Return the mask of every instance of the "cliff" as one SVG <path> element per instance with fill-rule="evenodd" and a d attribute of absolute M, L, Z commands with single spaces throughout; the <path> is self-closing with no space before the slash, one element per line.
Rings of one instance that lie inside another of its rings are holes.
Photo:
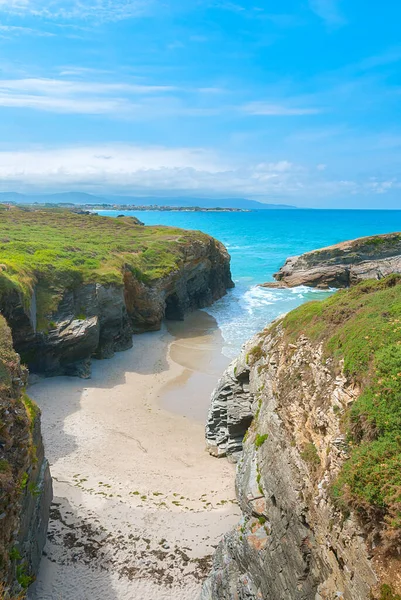
<path fill-rule="evenodd" d="M 286 262 L 274 276 L 277 282 L 262 284 L 263 287 L 293 287 L 301 285 L 324 288 L 332 287 L 337 288 L 348 287 L 364 280 L 371 279 L 380 279 L 392 273 L 401 273 L 401 233 L 396 233 L 360 238 L 320 249 L 297 256 L 288 258 Z"/>
<path fill-rule="evenodd" d="M 229 255 L 223 245 L 206 234 L 167 227 L 143 227 L 130 218 L 117 219 L 52 210 L 11 210 L 3 211 L 0 226 L 0 310 L 7 320 L 12 330 L 15 348 L 32 371 L 48 374 L 67 374 L 90 375 L 90 357 L 105 358 L 132 345 L 132 333 L 159 329 L 163 319 L 183 319 L 186 312 L 207 306 L 220 297 L 232 286 Z"/>
<path fill-rule="evenodd" d="M 207 444 L 211 453 L 238 461 L 236 486 L 243 517 L 238 525 L 220 544 L 215 554 L 213 569 L 203 588 L 202 600 L 256 599 L 265 600 L 372 600 L 399 600 L 401 589 L 401 446 L 400 442 L 401 420 L 401 276 L 394 275 L 377 282 L 369 281 L 339 292 L 323 302 L 310 302 L 275 322 L 247 345 L 240 356 L 227 370 L 213 395 L 206 432 Z"/>
<path fill-rule="evenodd" d="M 38 568 L 43 547 L 45 543 L 49 511 L 52 495 L 51 480 L 48 465 L 43 453 L 43 447 L 40 429 L 40 411 L 24 392 L 27 372 L 20 364 L 19 356 L 13 351 L 11 333 L 4 320 L 0 315 L 0 598 L 7 598 L 24 590 L 32 581 Z"/>

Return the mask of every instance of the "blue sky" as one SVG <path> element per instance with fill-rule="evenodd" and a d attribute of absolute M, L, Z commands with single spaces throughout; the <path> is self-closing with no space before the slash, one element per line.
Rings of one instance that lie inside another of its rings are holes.
<path fill-rule="evenodd" d="M 268 202 L 318 207 L 401 208 L 401 6 L 393 0 L 385 0 L 379 5 L 360 0 L 283 0 L 279 2 L 237 0 L 0 0 L 0 189 L 29 192 L 80 190 L 89 192 L 140 195 L 242 196 Z"/>

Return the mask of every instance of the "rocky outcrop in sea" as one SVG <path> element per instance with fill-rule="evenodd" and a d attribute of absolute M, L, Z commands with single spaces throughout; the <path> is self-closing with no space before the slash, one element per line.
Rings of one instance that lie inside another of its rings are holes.
<path fill-rule="evenodd" d="M 344 242 L 300 255 L 288 258 L 286 262 L 274 276 L 276 282 L 262 284 L 262 287 L 270 287 L 283 288 L 303 285 L 322 288 L 342 288 L 350 286 L 367 279 L 380 279 L 392 273 L 401 273 L 401 233 L 396 233 L 366 237 Z"/>

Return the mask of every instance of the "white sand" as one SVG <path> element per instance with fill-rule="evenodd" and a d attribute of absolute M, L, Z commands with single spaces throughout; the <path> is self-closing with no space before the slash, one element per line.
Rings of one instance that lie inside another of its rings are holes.
<path fill-rule="evenodd" d="M 95 361 L 91 381 L 62 377 L 39 381 L 28 391 L 41 407 L 44 439 L 54 481 L 54 501 L 46 551 L 37 581 L 31 588 L 29 598 L 35 600 L 194 600 L 198 597 L 202 579 L 210 566 L 210 558 L 219 540 L 238 519 L 234 488 L 234 468 L 226 462 L 212 458 L 204 450 L 204 420 L 209 400 L 209 394 L 227 361 L 221 356 L 219 331 L 213 330 L 213 319 L 204 313 L 195 313 L 188 321 L 184 329 L 178 325 L 169 329 L 182 338 L 175 340 L 166 330 L 134 337 L 134 349 L 117 355 L 109 361 Z"/>

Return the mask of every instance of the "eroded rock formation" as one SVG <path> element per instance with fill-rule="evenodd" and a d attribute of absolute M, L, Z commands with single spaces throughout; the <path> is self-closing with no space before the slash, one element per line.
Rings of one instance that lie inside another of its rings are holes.
<path fill-rule="evenodd" d="M 0 309 L 12 329 L 15 348 L 31 371 L 49 375 L 62 374 L 90 376 L 90 357 L 108 358 L 116 351 L 125 350 L 132 346 L 132 333 L 160 329 L 163 318 L 181 320 L 188 311 L 207 306 L 225 294 L 227 289 L 233 286 L 230 270 L 230 258 L 224 246 L 209 236 L 204 236 L 186 245 L 181 267 L 172 271 L 168 276 L 145 283 L 129 269 L 124 270 L 124 285 L 105 285 L 101 283 L 82 284 L 72 289 L 53 291 L 43 290 L 39 280 L 28 307 L 15 290 L 7 294 L 0 295 Z M 45 293 L 57 296 L 56 308 L 47 313 L 47 326 L 40 329 L 36 321 L 36 306 Z"/>
<path fill-rule="evenodd" d="M 370 594 L 379 589 L 375 554 L 367 544 L 365 532 L 352 513 L 345 517 L 332 501 L 331 484 L 348 455 L 348 445 L 342 424 L 343 416 L 360 392 L 358 386 L 333 368 L 333 360 L 325 357 L 322 342 L 312 342 L 302 334 L 294 344 L 286 339 L 283 321 L 279 320 L 247 344 L 240 357 L 229 366 L 212 397 L 206 436 L 208 450 L 215 456 L 229 455 L 238 462 L 236 483 L 237 495 L 243 515 L 237 527 L 224 538 L 216 552 L 212 571 L 203 588 L 201 600 L 332 600 L 368 600 L 376 596 Z"/>
<path fill-rule="evenodd" d="M 401 273 L 401 233 L 396 233 L 366 237 L 344 242 L 300 255 L 288 258 L 286 262 L 274 276 L 277 282 L 262 284 L 263 287 L 293 287 L 301 285 L 324 288 L 341 288 L 350 286 L 367 279 L 380 279 L 392 273 Z"/>
<path fill-rule="evenodd" d="M 50 504 L 52 497 L 52 488 L 48 464 L 44 456 L 43 446 L 40 428 L 40 411 L 23 392 L 26 383 L 27 371 L 21 366 L 19 357 L 12 348 L 11 332 L 0 315 L 0 584 L 11 594 L 17 594 L 31 583 L 38 569 L 43 547 L 45 543 Z"/>

